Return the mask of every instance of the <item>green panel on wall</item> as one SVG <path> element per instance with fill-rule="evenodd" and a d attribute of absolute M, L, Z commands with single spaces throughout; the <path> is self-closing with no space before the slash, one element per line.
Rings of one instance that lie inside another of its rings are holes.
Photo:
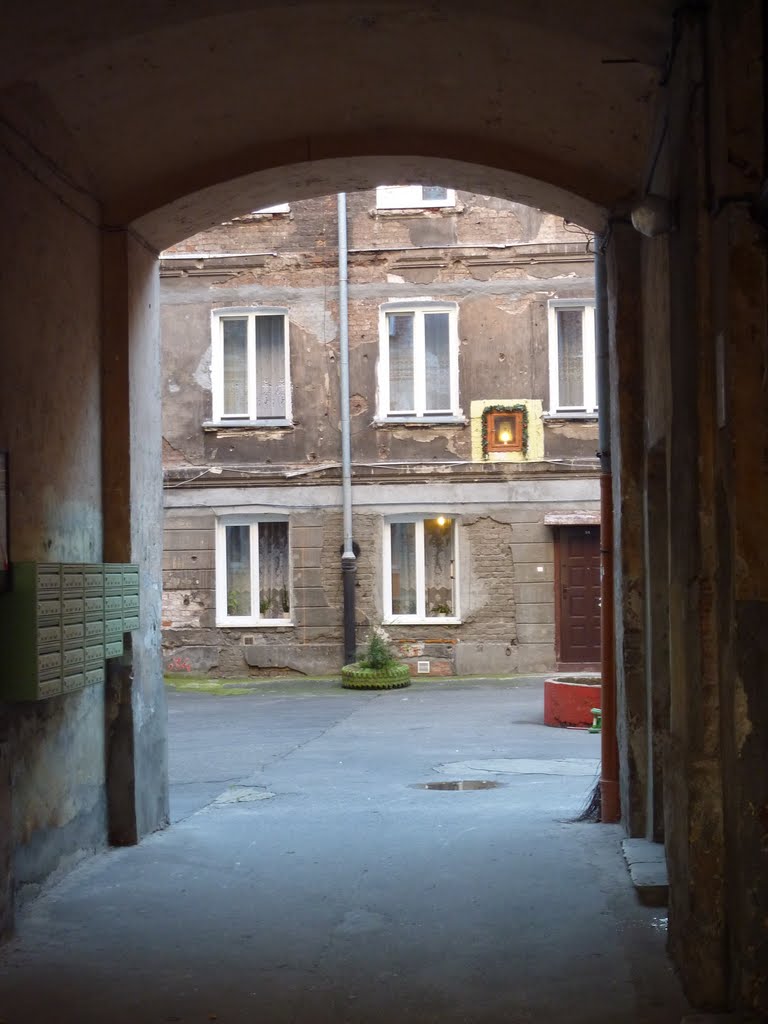
<path fill-rule="evenodd" d="M 3 664 L 0 679 L 0 700 L 35 701 L 105 682 L 105 660 L 123 654 L 123 634 L 139 627 L 138 566 L 133 564 L 57 564 L 26 562 L 12 564 L 12 590 L 0 594 L 0 658 Z"/>

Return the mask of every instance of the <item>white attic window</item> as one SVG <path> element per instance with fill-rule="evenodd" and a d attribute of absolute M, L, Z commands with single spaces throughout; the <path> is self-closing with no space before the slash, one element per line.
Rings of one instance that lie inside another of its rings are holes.
<path fill-rule="evenodd" d="M 433 185 L 407 185 L 403 186 L 378 186 L 376 192 L 376 201 L 377 209 L 415 209 L 448 208 L 455 206 L 455 190 Z"/>

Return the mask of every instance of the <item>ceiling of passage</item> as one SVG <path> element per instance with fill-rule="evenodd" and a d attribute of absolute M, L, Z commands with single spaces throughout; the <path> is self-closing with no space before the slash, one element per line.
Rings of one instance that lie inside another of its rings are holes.
<path fill-rule="evenodd" d="M 430 180 L 537 205 L 597 228 L 606 210 L 630 199 L 643 175 L 661 71 L 671 36 L 673 3 L 668 0 L 622 3 L 617 0 L 441 0 L 437 2 L 298 0 L 294 3 L 247 0 L 68 0 L 6 0 L 4 22 L 13 26 L 0 43 L 0 111 L 14 128 L 101 201 L 108 224 L 134 224 L 158 249 L 235 213 L 275 202 L 405 180 Z"/>

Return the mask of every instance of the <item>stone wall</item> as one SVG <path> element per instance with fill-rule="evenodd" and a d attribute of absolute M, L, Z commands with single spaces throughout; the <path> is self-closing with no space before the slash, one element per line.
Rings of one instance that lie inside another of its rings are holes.
<path fill-rule="evenodd" d="M 458 595 L 461 623 L 435 621 L 416 625 L 386 623 L 382 599 L 382 550 L 384 515 L 413 507 L 413 486 L 390 487 L 389 504 L 374 510 L 362 495 L 354 516 L 354 538 L 359 547 L 356 581 L 358 645 L 363 645 L 372 628 L 381 626 L 415 671 L 417 662 L 429 660 L 429 674 L 492 674 L 548 670 L 555 666 L 555 602 L 552 529 L 543 523 L 546 506 L 527 502 L 485 505 L 476 500 L 477 487 L 454 487 L 454 504 L 437 501 L 434 511 L 456 516 L 458 527 Z M 213 511 L 204 507 L 166 509 L 163 618 L 166 670 L 174 674 L 191 673 L 225 677 L 293 672 L 312 675 L 338 672 L 342 662 L 341 517 L 340 506 L 330 508 L 318 500 L 318 511 L 292 511 L 288 505 L 271 509 L 289 515 L 292 565 L 291 625 L 279 626 L 217 627 L 215 603 L 215 536 Z M 303 507 L 313 504 L 313 486 L 283 492 L 283 498 Z M 597 503 L 580 501 L 579 507 L 597 511 Z M 190 493 L 189 501 L 205 502 L 205 495 Z"/>

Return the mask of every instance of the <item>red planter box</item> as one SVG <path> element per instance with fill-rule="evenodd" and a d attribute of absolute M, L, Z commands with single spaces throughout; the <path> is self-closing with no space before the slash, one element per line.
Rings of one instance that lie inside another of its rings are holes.
<path fill-rule="evenodd" d="M 587 727 L 592 725 L 593 718 L 591 709 L 601 705 L 601 685 L 597 677 L 586 677 L 582 679 L 572 676 L 563 676 L 547 679 L 544 684 L 544 721 L 546 725 L 560 727 Z"/>

